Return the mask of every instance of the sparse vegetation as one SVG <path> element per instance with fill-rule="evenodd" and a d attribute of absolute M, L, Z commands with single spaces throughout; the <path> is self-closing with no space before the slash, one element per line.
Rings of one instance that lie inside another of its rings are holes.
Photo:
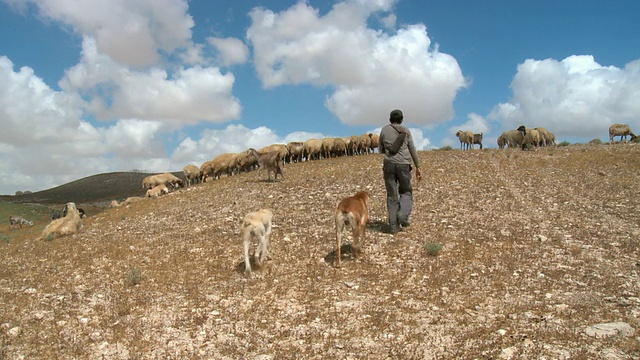
<path fill-rule="evenodd" d="M 137 285 L 138 285 L 142 282 L 143 278 L 142 270 L 138 267 L 134 267 L 130 269 L 129 269 L 127 273 L 127 283 L 132 286 Z"/>
<path fill-rule="evenodd" d="M 424 248 L 428 255 L 434 257 L 438 255 L 441 250 L 442 250 L 443 246 L 442 244 L 429 242 L 425 244 Z"/>
<path fill-rule="evenodd" d="M 640 291 L 638 280 L 640 221 L 637 200 L 640 147 L 634 144 L 557 146 L 552 152 L 491 149 L 471 154 L 457 151 L 420 151 L 424 180 L 414 184 L 414 208 L 410 227 L 393 236 L 384 232 L 386 217 L 386 196 L 381 171 L 381 154 L 322 160 L 285 165 L 283 181 L 266 182 L 254 173 L 246 173 L 183 189 L 153 200 L 143 200 L 115 208 L 94 209 L 84 221 L 80 233 L 51 241 L 34 241 L 49 221 L 50 207 L 23 203 L 0 203 L 5 222 L 0 233 L 10 241 L 0 241 L 0 358 L 55 359 L 247 358 L 300 359 L 348 358 L 499 359 L 511 353 L 513 359 L 640 359 L 637 332 L 640 327 Z M 372 196 L 366 240 L 359 257 L 344 256 L 341 269 L 334 268 L 330 254 L 335 254 L 335 221 L 332 216 L 337 200 L 365 188 Z M 274 209 L 274 225 L 269 246 L 270 259 L 245 278 L 238 222 L 247 212 L 260 208 Z M 636 329 L 636 335 L 594 338 L 584 333 L 587 326 L 610 322 L 624 322 Z M 16 212 L 32 216 L 35 226 L 9 231 L 7 215 Z M 429 244 L 446 244 L 433 259 L 427 255 Z M 137 196 L 145 193 L 136 180 Z"/>
<path fill-rule="evenodd" d="M 443 147 L 442 147 L 436 150 L 448 151 L 452 150 L 452 147 L 448 145 Z"/>
<path fill-rule="evenodd" d="M 561 147 L 568 146 L 571 144 L 567 141 L 563 141 L 559 143 L 558 142 L 557 146 L 563 146 Z"/>

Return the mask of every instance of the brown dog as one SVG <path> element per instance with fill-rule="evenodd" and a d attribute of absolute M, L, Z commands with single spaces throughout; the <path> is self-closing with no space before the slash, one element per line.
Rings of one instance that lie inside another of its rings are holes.
<path fill-rule="evenodd" d="M 368 220 L 368 211 L 367 207 L 369 199 L 369 194 L 365 191 L 359 191 L 353 196 L 345 198 L 338 202 L 335 214 L 336 224 L 336 237 L 337 245 L 335 266 L 340 268 L 341 254 L 341 232 L 347 227 L 352 228 L 353 234 L 352 255 L 356 257 L 365 238 L 366 225 Z"/>

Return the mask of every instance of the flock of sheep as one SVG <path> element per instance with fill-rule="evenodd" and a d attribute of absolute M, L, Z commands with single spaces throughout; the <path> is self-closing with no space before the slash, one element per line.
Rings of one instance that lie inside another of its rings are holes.
<path fill-rule="evenodd" d="M 192 164 L 186 165 L 183 169 L 185 181 L 170 173 L 157 174 L 146 177 L 142 182 L 142 188 L 147 189 L 145 197 L 155 197 L 169 193 L 170 189 L 218 179 L 223 175 L 231 176 L 243 172 L 259 169 L 264 169 L 267 173 L 267 180 L 271 182 L 271 173 L 276 180 L 279 174 L 283 179 L 283 164 L 345 156 L 373 154 L 379 145 L 379 135 L 369 133 L 343 138 L 310 139 L 304 142 L 291 142 L 287 144 L 273 144 L 262 148 L 258 150 L 251 148 L 239 153 L 225 153 L 203 163 L 199 168 Z M 138 199 L 129 198 L 124 203 L 129 203 Z M 122 205 L 114 201 L 111 206 L 117 206 Z"/>

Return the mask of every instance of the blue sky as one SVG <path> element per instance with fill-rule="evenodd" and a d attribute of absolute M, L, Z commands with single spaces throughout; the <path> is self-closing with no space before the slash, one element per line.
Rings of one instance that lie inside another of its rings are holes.
<path fill-rule="evenodd" d="M 459 129 L 485 133 L 485 146 L 495 147 L 495 140 L 502 132 L 524 124 L 530 127 L 542 126 L 555 133 L 559 141 L 586 142 L 594 138 L 608 140 L 607 128 L 613 123 L 627 123 L 634 129 L 640 128 L 640 35 L 639 1 L 544 0 L 538 1 L 440 1 L 406 0 L 297 1 L 122 0 L 102 1 L 41 0 L 0 0 L 0 194 L 41 190 L 98 173 L 136 169 L 158 172 L 180 170 L 189 163 L 199 165 L 219 154 L 312 138 L 347 136 L 379 131 L 393 108 L 401 108 L 420 148 L 459 147 L 455 132 Z"/>

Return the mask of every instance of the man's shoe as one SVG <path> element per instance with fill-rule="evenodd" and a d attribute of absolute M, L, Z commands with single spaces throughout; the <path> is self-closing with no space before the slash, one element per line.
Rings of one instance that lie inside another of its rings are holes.
<path fill-rule="evenodd" d="M 405 230 L 401 227 L 397 226 L 390 226 L 388 232 L 388 233 L 392 234 L 396 234 Z"/>
<path fill-rule="evenodd" d="M 400 227 L 405 228 L 409 227 L 410 226 L 410 222 L 408 221 L 403 221 L 405 222 L 400 222 Z"/>

